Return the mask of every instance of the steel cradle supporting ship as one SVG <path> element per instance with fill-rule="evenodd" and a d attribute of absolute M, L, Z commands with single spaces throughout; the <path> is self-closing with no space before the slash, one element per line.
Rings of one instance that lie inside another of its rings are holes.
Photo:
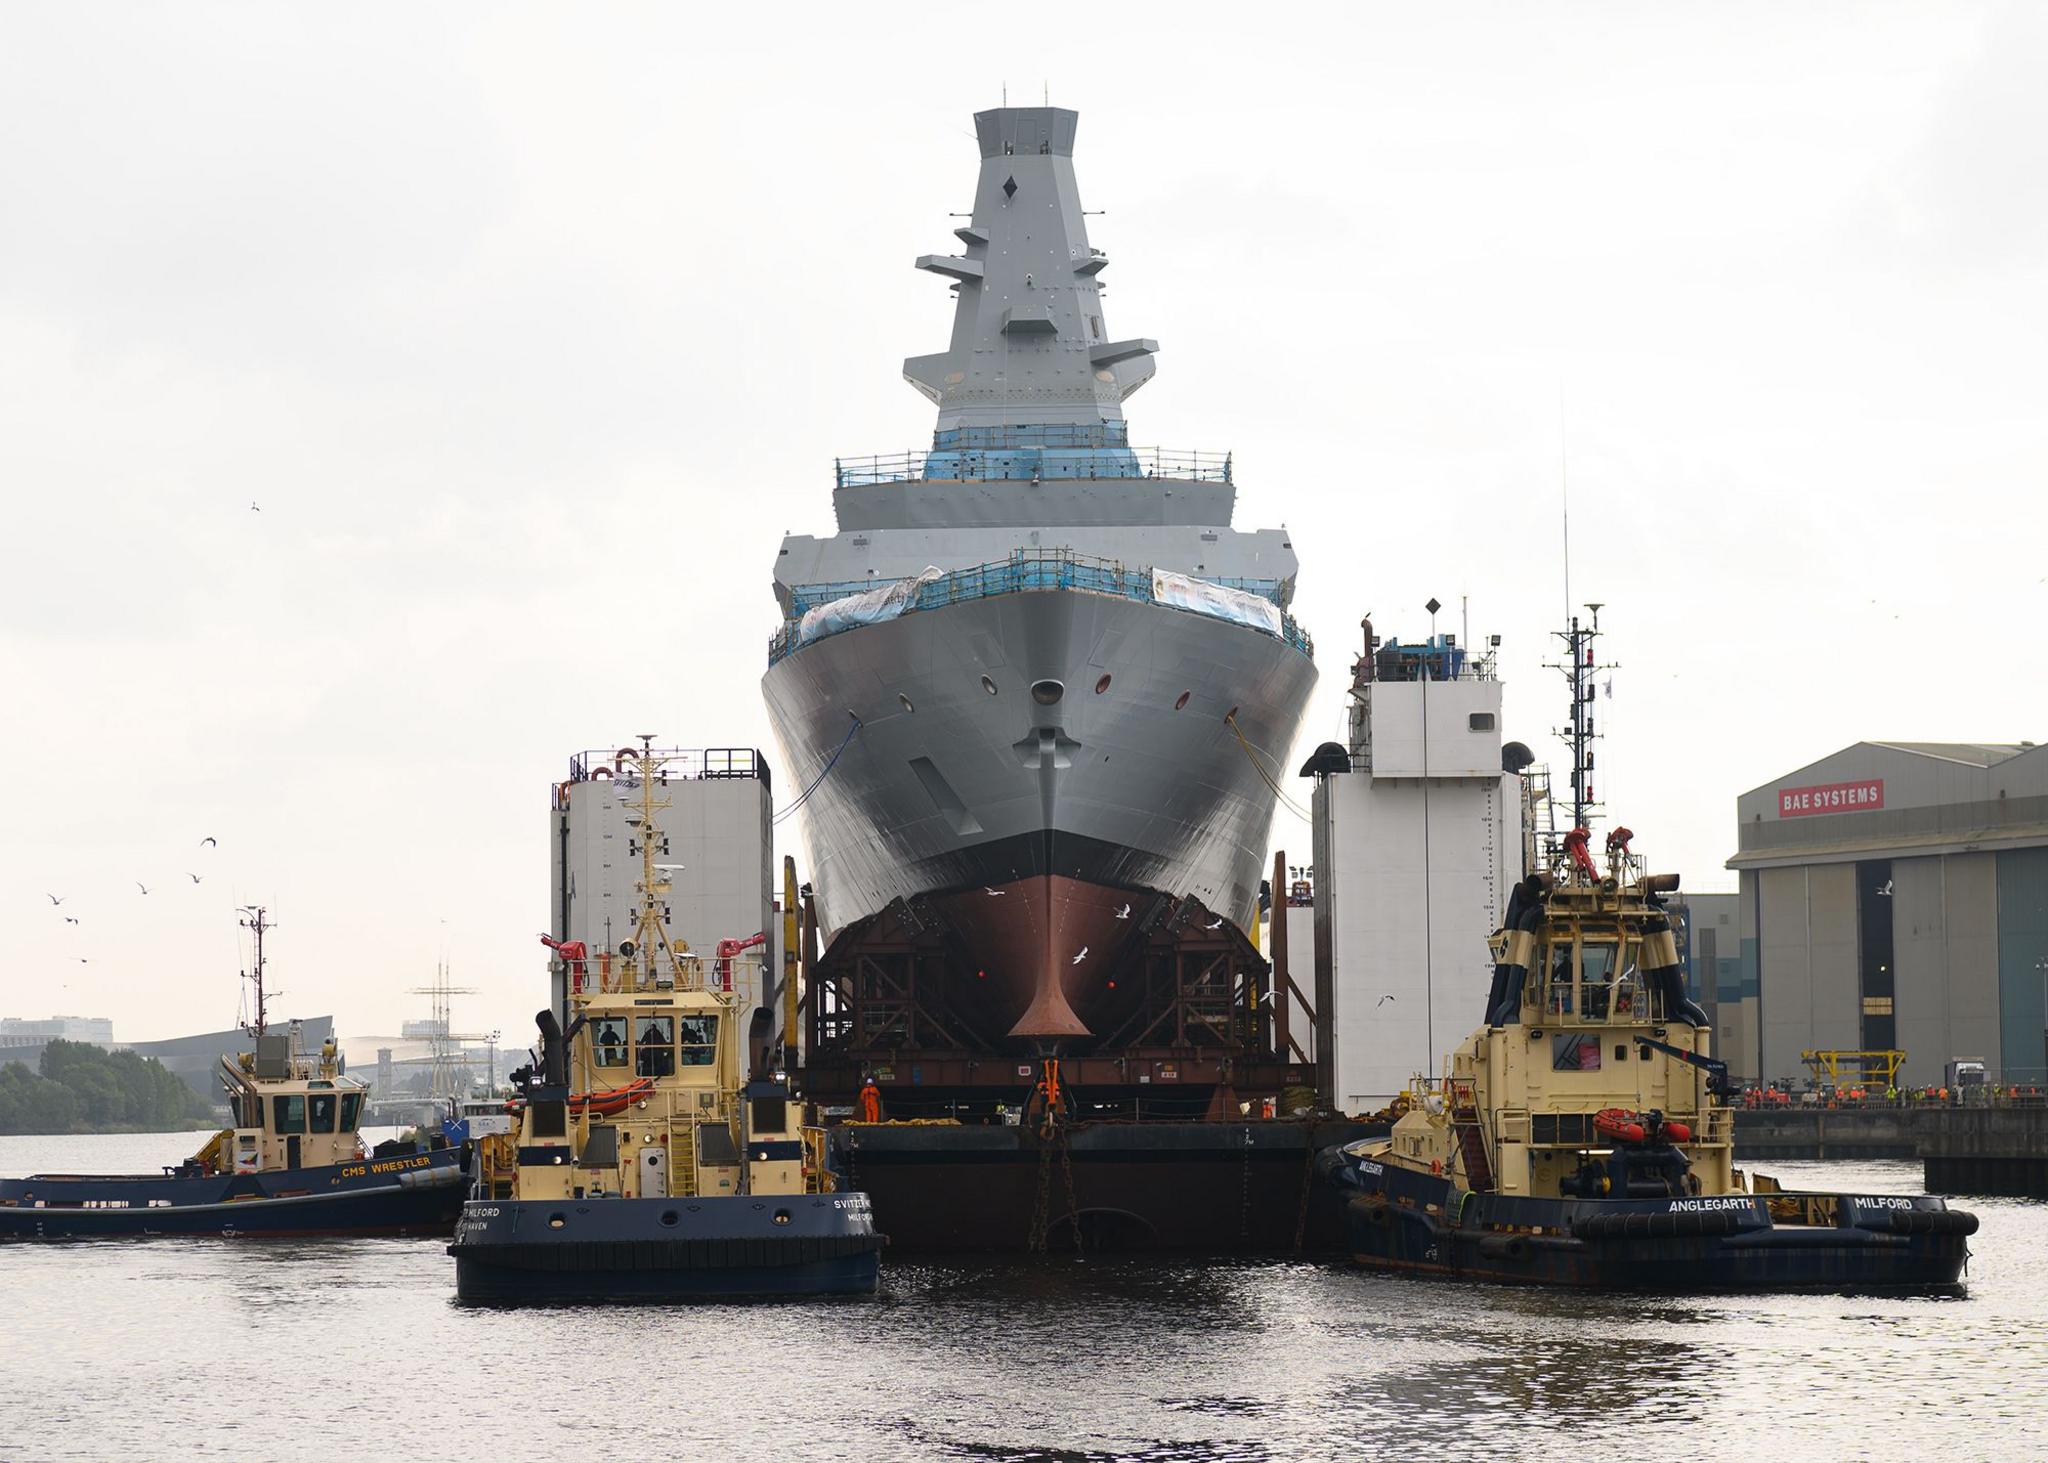
<path fill-rule="evenodd" d="M 1516 890 L 1495 943 L 1495 975 L 1484 1024 L 1450 1054 L 1443 1079 L 1417 1083 L 1421 1098 L 1385 1138 L 1326 1151 L 1317 1166 L 1344 1197 L 1351 1251 L 1369 1266 L 1514 1283 L 1659 1291 L 1942 1289 L 1959 1282 L 1978 1219 L 1935 1196 L 1789 1192 L 1732 1164 L 1733 1121 L 1726 1065 L 1712 1056 L 1706 1014 L 1688 998 L 1664 895 L 1677 888 L 1676 876 L 1651 876 L 1628 850 L 1628 829 L 1609 834 L 1607 872 L 1594 866 L 1582 826 L 1566 837 L 1557 867 L 1532 875 Z"/>

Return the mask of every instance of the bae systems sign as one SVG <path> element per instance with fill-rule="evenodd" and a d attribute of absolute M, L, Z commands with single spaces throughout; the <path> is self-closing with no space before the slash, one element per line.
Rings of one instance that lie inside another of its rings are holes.
<path fill-rule="evenodd" d="M 1879 810 L 1884 807 L 1884 783 L 1882 778 L 1850 782 L 1785 789 L 1779 792 L 1779 814 L 1781 818 L 1848 812 Z"/>

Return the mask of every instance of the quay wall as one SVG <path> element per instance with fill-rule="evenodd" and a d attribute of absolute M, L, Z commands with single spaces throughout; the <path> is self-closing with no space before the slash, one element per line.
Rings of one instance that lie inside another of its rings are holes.
<path fill-rule="evenodd" d="M 1921 1159 L 1927 1187 L 1935 1192 L 2048 1196 L 2048 1106 L 1966 1106 L 1925 1108 L 1872 1107 L 1823 1110 L 1738 1111 L 1735 1118 L 1735 1147 L 1738 1160 L 1799 1159 Z"/>

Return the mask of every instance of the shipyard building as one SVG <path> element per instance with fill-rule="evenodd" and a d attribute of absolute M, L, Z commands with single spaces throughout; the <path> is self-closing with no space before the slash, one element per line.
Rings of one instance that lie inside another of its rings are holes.
<path fill-rule="evenodd" d="M 1906 1054 L 1900 1080 L 1911 1085 L 1938 1084 L 1950 1059 L 1982 1059 L 1998 1082 L 2026 1085 L 2048 1082 L 2048 747 L 2018 744 L 1860 742 L 1740 796 L 1738 852 L 1728 863 L 1739 875 L 1736 961 L 1716 964 L 1713 997 L 1719 1049 L 1739 1076 L 1768 1079 L 1801 1076 L 1803 1053 L 1813 1050 L 1900 1050 Z"/>

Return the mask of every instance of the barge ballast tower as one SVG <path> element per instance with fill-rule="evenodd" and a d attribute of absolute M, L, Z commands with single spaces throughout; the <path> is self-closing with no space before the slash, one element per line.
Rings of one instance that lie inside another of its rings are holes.
<path fill-rule="evenodd" d="M 1154 375 L 1155 340 L 1110 335 L 1099 285 L 1109 259 L 1089 243 L 1072 164 L 1077 113 L 1047 106 L 977 113 L 980 167 L 971 220 L 955 230 L 961 252 L 917 259 L 957 295 L 950 347 L 905 361 L 906 379 L 939 408 L 931 449 L 836 463 L 837 535 L 785 537 L 774 573 L 784 623 L 772 642 L 763 693 L 800 796 L 822 953 L 809 973 L 804 1066 L 809 1095 L 848 1102 L 870 1077 L 902 1116 L 981 1112 L 1029 1093 L 1039 1059 L 1057 1053 L 1075 1095 L 1200 1116 L 1217 1101 L 1306 1080 L 1262 997 L 1268 966 L 1251 943 L 1276 791 L 1316 676 L 1309 639 L 1288 613 L 1298 562 L 1285 529 L 1236 529 L 1230 456 L 1132 447 L 1122 403 Z"/>

